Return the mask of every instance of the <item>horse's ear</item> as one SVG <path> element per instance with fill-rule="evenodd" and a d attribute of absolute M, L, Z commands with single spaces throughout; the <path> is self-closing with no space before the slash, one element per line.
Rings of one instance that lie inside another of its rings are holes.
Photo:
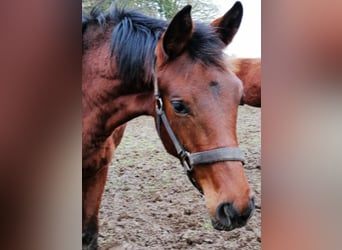
<path fill-rule="evenodd" d="M 224 16 L 219 18 L 215 20 L 211 23 L 211 26 L 214 27 L 217 33 L 220 38 L 224 43 L 227 46 L 232 40 L 239 28 L 242 19 L 243 13 L 243 8 L 241 3 L 240 2 L 236 2 L 233 6 Z"/>
<path fill-rule="evenodd" d="M 192 35 L 193 29 L 193 25 L 191 16 L 190 11 L 191 13 L 191 5 L 187 5 L 187 6 L 177 13 L 169 25 L 165 33 L 163 40 L 163 48 L 168 57 L 172 59 L 176 57 L 181 54 Z"/>

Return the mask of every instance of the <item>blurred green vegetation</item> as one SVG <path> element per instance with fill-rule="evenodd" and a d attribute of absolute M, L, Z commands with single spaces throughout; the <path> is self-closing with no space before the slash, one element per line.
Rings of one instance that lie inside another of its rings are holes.
<path fill-rule="evenodd" d="M 217 6 L 213 4 L 212 0 L 117 0 L 113 2 L 116 2 L 119 6 L 136 9 L 146 14 L 151 16 L 169 20 L 180 10 L 185 6 L 189 4 L 192 5 L 192 16 L 195 20 L 203 22 L 210 22 L 218 17 L 218 10 Z M 109 0 L 82 0 L 82 9 L 89 12 L 94 5 L 102 1 L 104 9 L 108 9 L 113 1 Z"/>

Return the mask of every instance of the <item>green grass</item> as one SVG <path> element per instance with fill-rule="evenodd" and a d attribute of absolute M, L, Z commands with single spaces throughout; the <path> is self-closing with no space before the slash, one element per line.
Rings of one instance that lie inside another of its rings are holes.
<path fill-rule="evenodd" d="M 207 231 L 213 229 L 213 227 L 210 219 L 205 220 L 202 224 L 201 229 L 205 231 Z"/>

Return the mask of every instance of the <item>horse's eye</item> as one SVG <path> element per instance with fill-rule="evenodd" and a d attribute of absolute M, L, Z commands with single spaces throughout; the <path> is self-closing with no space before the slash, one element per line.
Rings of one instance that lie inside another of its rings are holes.
<path fill-rule="evenodd" d="M 171 101 L 172 106 L 175 112 L 181 114 L 189 114 L 190 110 L 189 109 L 182 101 L 178 100 L 176 101 Z"/>

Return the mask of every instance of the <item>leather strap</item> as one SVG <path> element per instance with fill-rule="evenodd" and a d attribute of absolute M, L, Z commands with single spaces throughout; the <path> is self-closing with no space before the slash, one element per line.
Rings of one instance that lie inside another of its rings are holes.
<path fill-rule="evenodd" d="M 189 156 L 191 166 L 192 165 L 209 164 L 222 161 L 240 161 L 244 164 L 245 160 L 243 152 L 238 148 L 236 147 L 222 147 L 224 148 L 219 148 L 211 150 L 199 152 L 191 153 Z"/>

